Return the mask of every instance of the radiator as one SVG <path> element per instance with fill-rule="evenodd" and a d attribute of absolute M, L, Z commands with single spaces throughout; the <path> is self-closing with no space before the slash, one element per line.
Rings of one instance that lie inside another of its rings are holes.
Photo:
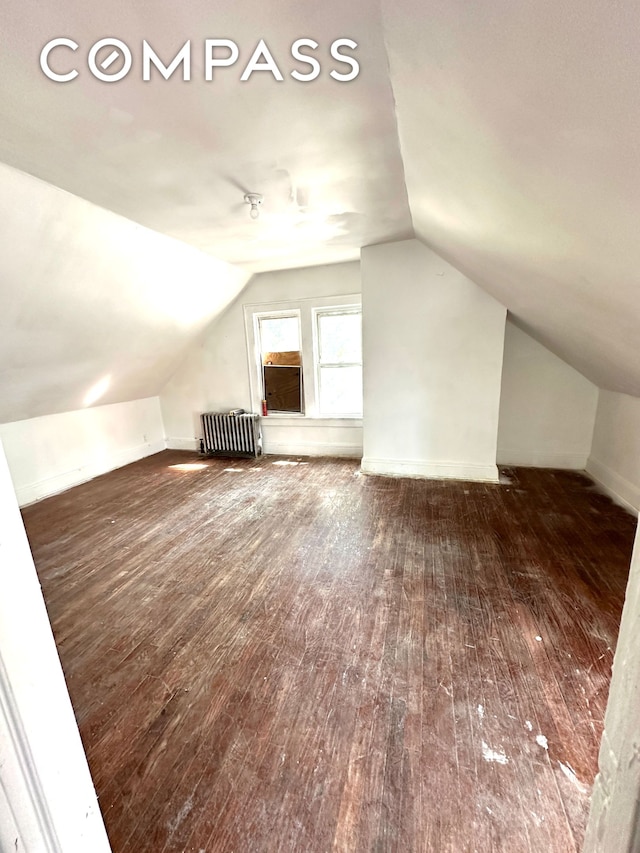
<path fill-rule="evenodd" d="M 256 457 L 262 453 L 262 441 L 259 416 L 253 413 L 232 414 L 208 412 L 201 414 L 203 437 L 201 444 L 201 450 L 206 453 L 227 456 L 251 456 Z"/>

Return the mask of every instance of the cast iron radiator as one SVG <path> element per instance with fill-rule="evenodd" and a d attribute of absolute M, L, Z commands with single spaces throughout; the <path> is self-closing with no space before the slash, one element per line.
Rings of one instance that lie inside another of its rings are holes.
<path fill-rule="evenodd" d="M 202 453 L 229 456 L 249 456 L 258 457 L 262 452 L 262 441 L 259 416 L 253 413 L 242 413 L 236 414 L 208 412 L 201 414 L 203 434 L 201 445 Z"/>

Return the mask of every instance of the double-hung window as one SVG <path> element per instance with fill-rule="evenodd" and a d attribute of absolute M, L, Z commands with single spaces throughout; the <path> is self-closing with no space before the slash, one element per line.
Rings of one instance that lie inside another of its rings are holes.
<path fill-rule="evenodd" d="M 266 400 L 267 415 L 280 417 L 317 419 L 362 418 L 362 345 L 360 297 L 356 296 L 324 297 L 269 304 L 245 305 L 245 324 L 248 347 L 252 405 L 259 412 Z"/>
<path fill-rule="evenodd" d="M 257 316 L 262 388 L 262 394 L 268 410 L 274 412 L 300 414 L 304 413 L 304 402 L 303 398 L 300 322 L 299 312 L 268 315 L 261 314 Z"/>
<path fill-rule="evenodd" d="M 362 352 L 361 309 L 355 306 L 348 308 L 314 309 L 316 336 L 316 358 L 318 409 L 320 417 L 362 416 Z"/>

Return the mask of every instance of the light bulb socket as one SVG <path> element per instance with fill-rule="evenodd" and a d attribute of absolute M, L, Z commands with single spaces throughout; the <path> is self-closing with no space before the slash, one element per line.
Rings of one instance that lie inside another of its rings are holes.
<path fill-rule="evenodd" d="M 256 193 L 247 193 L 244 197 L 244 202 L 250 205 L 250 217 L 254 220 L 258 219 L 260 207 L 263 203 L 263 195 Z"/>

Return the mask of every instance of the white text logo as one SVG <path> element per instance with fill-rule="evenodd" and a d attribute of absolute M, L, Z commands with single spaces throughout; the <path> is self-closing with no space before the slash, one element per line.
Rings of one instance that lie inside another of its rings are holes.
<path fill-rule="evenodd" d="M 134 57 L 128 45 L 118 38 L 108 37 L 95 42 L 87 52 L 86 63 L 91 75 L 104 82 L 116 82 L 127 76 L 134 66 Z M 61 37 L 50 40 L 40 53 L 40 65 L 45 75 L 54 82 L 64 83 L 74 80 L 81 72 L 77 69 L 79 44 L 70 38 Z M 147 41 L 142 40 L 140 69 L 142 80 L 148 82 L 157 77 L 167 80 L 180 69 L 183 81 L 191 81 L 191 67 L 192 47 L 191 40 L 186 41 L 166 65 Z M 239 62 L 240 49 L 234 41 L 224 38 L 204 39 L 202 49 L 204 80 L 213 82 L 216 69 L 228 68 Z M 290 57 L 297 64 L 292 70 L 284 69 L 294 79 L 305 83 L 315 79 L 321 74 L 321 62 L 316 53 L 319 43 L 311 38 L 299 38 L 290 46 Z M 340 82 L 347 82 L 356 78 L 360 70 L 359 62 L 344 49 L 355 50 L 358 44 L 350 38 L 339 38 L 331 43 L 328 50 L 332 66 L 328 76 Z M 243 64 L 239 80 L 246 83 L 254 73 L 269 73 L 278 83 L 284 80 L 283 71 L 262 38 L 253 51 L 248 61 Z"/>

